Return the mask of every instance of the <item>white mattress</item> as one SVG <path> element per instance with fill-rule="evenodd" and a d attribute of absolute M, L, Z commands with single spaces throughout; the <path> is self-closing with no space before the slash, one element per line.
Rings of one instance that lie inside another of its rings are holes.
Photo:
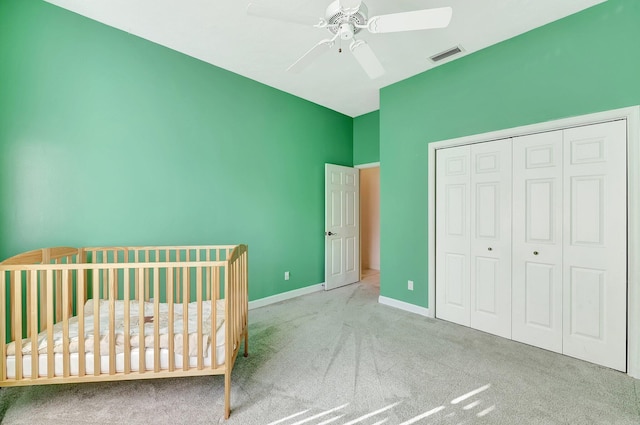
<path fill-rule="evenodd" d="M 224 343 L 225 337 L 224 314 L 224 300 L 218 300 L 216 307 L 216 337 L 211 339 L 211 302 L 203 302 L 202 318 L 204 366 L 210 367 L 212 363 L 210 345 L 211 341 L 215 341 L 217 366 L 224 364 Z M 100 364 L 101 373 L 109 373 L 109 301 L 100 301 L 100 313 L 98 317 L 100 333 L 100 351 L 101 355 Z M 93 300 L 89 300 L 85 305 L 85 328 L 84 337 L 86 374 L 94 374 L 94 330 Z M 115 316 L 115 324 L 116 372 L 124 372 L 124 305 L 122 301 L 116 301 Z M 130 319 L 131 371 L 138 371 L 139 367 L 139 306 L 137 300 L 130 303 Z M 166 370 L 169 364 L 168 337 L 168 304 L 160 304 L 160 316 L 157 320 L 159 324 L 160 340 L 160 368 Z M 189 303 L 188 314 L 189 365 L 193 367 L 197 366 L 197 303 Z M 174 346 L 175 368 L 182 368 L 183 356 L 182 331 L 183 327 L 182 304 L 174 304 Z M 70 375 L 78 376 L 78 350 L 80 342 L 77 316 L 69 320 Z M 54 326 L 54 345 L 55 369 L 54 376 L 63 376 L 63 353 L 62 322 Z M 145 323 L 144 328 L 146 370 L 154 370 L 154 323 Z M 47 331 L 42 331 L 38 338 L 38 364 L 39 376 L 48 376 L 47 345 Z M 23 376 L 31 377 L 32 356 L 30 339 L 24 339 L 22 346 L 22 362 Z M 15 378 L 15 343 L 7 345 L 6 371 L 8 378 Z M 153 315 L 154 307 L 153 303 L 144 303 L 144 317 Z"/>
<path fill-rule="evenodd" d="M 48 363 L 46 354 L 38 354 L 38 366 L 39 376 L 44 377 L 48 376 Z M 6 364 L 7 378 L 15 379 L 15 356 L 8 356 Z M 32 363 L 32 359 L 31 355 L 23 356 L 23 377 L 31 377 Z M 54 376 L 63 376 L 63 355 L 58 353 L 55 356 Z M 85 360 L 86 369 L 85 374 L 90 375 L 94 373 L 94 353 L 85 353 Z M 70 356 L 70 376 L 78 376 L 78 353 L 72 353 Z M 153 349 L 145 349 L 146 371 L 154 370 L 154 354 Z M 139 371 L 139 350 L 136 348 L 131 351 L 131 371 Z M 169 361 L 168 350 L 162 349 L 160 352 L 160 368 L 164 370 L 168 369 Z M 225 363 L 224 344 L 216 347 L 216 359 L 218 366 Z M 124 353 L 120 353 L 116 355 L 116 372 L 124 372 Z M 101 373 L 109 373 L 109 356 L 101 356 L 100 365 Z M 176 369 L 181 369 L 183 360 L 182 355 L 175 354 L 175 365 Z M 192 368 L 197 366 L 197 357 L 189 357 L 189 364 Z M 211 356 L 206 356 L 203 363 L 205 367 L 211 367 Z"/>

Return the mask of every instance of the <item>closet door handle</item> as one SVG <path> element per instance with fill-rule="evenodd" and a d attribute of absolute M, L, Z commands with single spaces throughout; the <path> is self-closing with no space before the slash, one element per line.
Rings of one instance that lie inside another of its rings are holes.
<path fill-rule="evenodd" d="M 537 251 L 533 251 L 533 255 L 537 255 L 540 253 Z"/>
<path fill-rule="evenodd" d="M 492 247 L 488 247 L 488 251 L 492 251 Z"/>

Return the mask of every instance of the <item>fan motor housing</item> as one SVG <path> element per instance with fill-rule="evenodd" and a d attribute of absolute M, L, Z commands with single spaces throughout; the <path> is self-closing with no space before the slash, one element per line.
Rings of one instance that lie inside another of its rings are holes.
<path fill-rule="evenodd" d="M 351 15 L 343 13 L 340 7 L 339 1 L 336 0 L 327 7 L 325 15 L 325 19 L 328 24 L 327 29 L 334 34 L 340 32 L 341 38 L 345 39 L 352 38 L 354 33 L 356 34 L 362 29 L 355 26 L 356 24 L 361 25 L 365 25 L 368 18 L 368 10 L 365 4 L 361 3 L 358 11 Z M 352 34 L 349 36 L 346 35 L 350 32 L 346 31 L 346 30 L 347 26 L 351 28 Z"/>

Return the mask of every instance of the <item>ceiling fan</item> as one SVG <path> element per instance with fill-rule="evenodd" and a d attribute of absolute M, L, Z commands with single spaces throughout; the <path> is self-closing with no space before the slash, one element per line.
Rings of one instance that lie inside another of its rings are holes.
<path fill-rule="evenodd" d="M 357 61 L 372 80 L 381 76 L 386 72 L 371 48 L 365 41 L 356 39 L 355 35 L 364 29 L 372 33 L 384 33 L 443 28 L 449 25 L 452 15 L 452 7 L 435 8 L 368 17 L 368 7 L 360 0 L 335 0 L 327 8 L 324 17 L 319 19 L 294 13 L 287 10 L 274 8 L 260 4 L 249 3 L 247 10 L 248 15 L 268 18 L 326 29 L 331 33 L 331 37 L 320 41 L 289 67 L 287 71 L 299 73 L 321 55 L 331 49 L 338 38 L 344 41 L 350 41 L 349 49 Z"/>

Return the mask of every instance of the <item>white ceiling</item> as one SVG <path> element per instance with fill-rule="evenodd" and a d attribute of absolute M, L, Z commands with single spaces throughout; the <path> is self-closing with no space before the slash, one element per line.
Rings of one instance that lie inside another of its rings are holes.
<path fill-rule="evenodd" d="M 337 46 L 299 74 L 287 73 L 285 69 L 315 44 L 330 34 L 326 30 L 246 15 L 247 0 L 45 0 L 51 3 L 135 35 L 353 117 L 379 109 L 379 89 L 434 67 L 428 57 L 457 45 L 464 49 L 464 53 L 439 63 L 443 63 L 468 54 L 605 1 L 599 0 L 364 0 L 369 9 L 369 16 L 445 6 L 453 7 L 453 17 L 449 28 L 399 33 L 371 34 L 364 31 L 357 35 L 371 46 L 386 70 L 386 74 L 375 80 L 370 80 L 349 52 L 347 44 L 343 46 L 343 53 L 338 53 Z M 331 0 L 250 0 L 257 3 L 321 17 Z"/>

